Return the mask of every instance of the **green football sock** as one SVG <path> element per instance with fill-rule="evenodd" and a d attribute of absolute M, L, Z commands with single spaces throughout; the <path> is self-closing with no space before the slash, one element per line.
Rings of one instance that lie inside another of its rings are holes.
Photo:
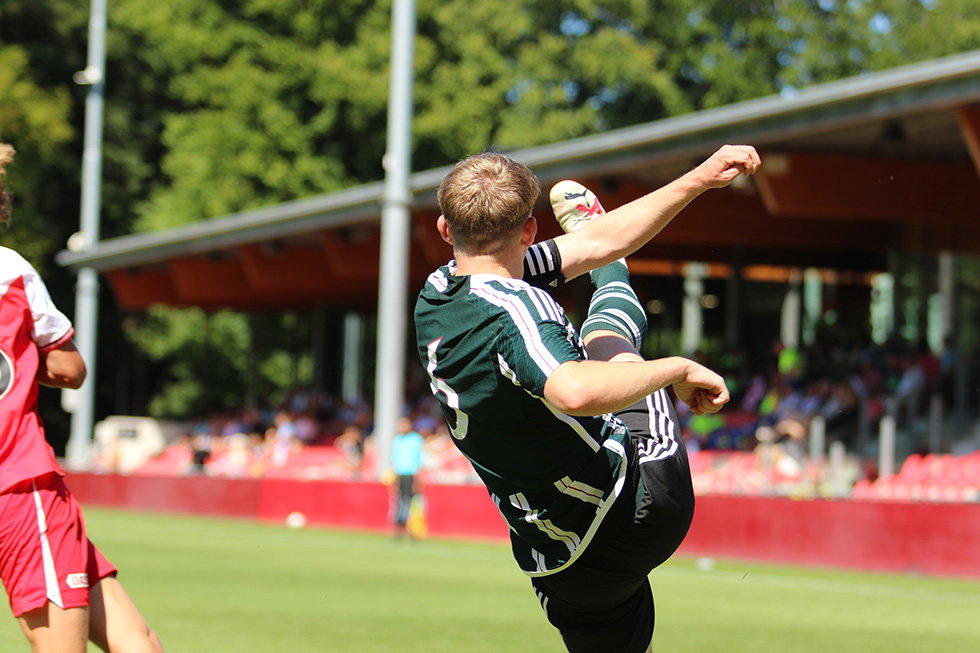
<path fill-rule="evenodd" d="M 592 331 L 603 330 L 613 331 L 623 336 L 638 350 L 647 329 L 646 313 L 629 283 L 629 272 L 624 260 L 619 260 L 591 272 L 590 277 L 596 288 L 589 307 L 588 315 L 581 329 L 583 337 Z"/>

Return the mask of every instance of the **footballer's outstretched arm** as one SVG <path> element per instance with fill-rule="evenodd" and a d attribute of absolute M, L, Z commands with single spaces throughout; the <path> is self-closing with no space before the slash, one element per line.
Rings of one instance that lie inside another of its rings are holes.
<path fill-rule="evenodd" d="M 549 377 L 544 386 L 545 399 L 564 413 L 578 416 L 599 415 L 623 409 L 650 394 L 670 385 L 679 399 L 688 405 L 695 414 L 717 413 L 729 400 L 729 392 L 722 376 L 695 362 L 681 357 L 670 357 L 650 361 L 612 362 L 589 360 L 563 362 Z"/>
<path fill-rule="evenodd" d="M 555 241 L 560 251 L 563 275 L 570 279 L 633 253 L 654 237 L 682 210 L 694 199 L 706 190 L 728 186 L 739 174 L 752 175 L 762 163 L 754 147 L 745 145 L 724 145 L 700 165 L 667 185 L 592 220 L 576 231 L 558 236 Z"/>

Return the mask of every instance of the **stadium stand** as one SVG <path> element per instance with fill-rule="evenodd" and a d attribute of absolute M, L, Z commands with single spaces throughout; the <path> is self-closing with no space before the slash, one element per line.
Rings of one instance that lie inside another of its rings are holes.
<path fill-rule="evenodd" d="M 970 502 L 980 500 L 980 443 L 970 437 L 975 427 L 957 418 L 955 399 L 948 391 L 949 365 L 928 351 L 914 355 L 891 346 L 856 345 L 797 352 L 790 356 L 775 345 L 771 357 L 752 366 L 736 357 L 707 362 L 725 370 L 733 400 L 719 415 L 700 417 L 678 411 L 689 450 L 695 491 L 702 495 L 726 495 L 852 498 L 864 500 Z M 345 402 L 324 393 L 297 390 L 277 404 L 206 415 L 192 423 L 159 454 L 131 470 L 103 470 L 154 476 L 206 475 L 227 478 L 261 478 L 303 480 L 376 480 L 379 464 L 371 433 L 372 408 L 363 401 Z M 419 391 L 405 408 L 426 440 L 426 463 L 420 479 L 426 484 L 466 484 L 479 482 L 471 465 L 455 448 L 431 397 Z M 878 423 L 886 415 L 894 415 L 900 428 L 899 471 L 879 478 L 875 448 Z M 929 405 L 937 396 L 948 417 L 943 423 L 945 451 L 928 452 Z M 814 456 L 809 429 L 817 417 L 826 425 L 822 450 Z M 833 465 L 827 450 L 835 442 L 846 453 Z"/>
<path fill-rule="evenodd" d="M 949 454 L 912 454 L 905 459 L 898 473 L 874 479 L 861 479 L 854 485 L 853 499 L 908 501 L 958 501 L 971 502 L 980 501 L 980 450 L 971 453 L 957 456 Z"/>

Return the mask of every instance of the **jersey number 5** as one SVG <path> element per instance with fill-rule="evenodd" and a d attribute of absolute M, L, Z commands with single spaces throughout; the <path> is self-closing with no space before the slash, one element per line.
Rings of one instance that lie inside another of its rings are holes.
<path fill-rule="evenodd" d="M 446 397 L 444 404 L 455 414 L 455 425 L 447 419 L 448 426 L 453 437 L 458 440 L 466 438 L 469 419 L 468 415 L 459 409 L 459 395 L 441 378 L 437 377 L 435 373 L 437 365 L 436 352 L 442 338 L 438 338 L 427 345 L 427 371 L 430 377 L 430 388 L 437 399 L 440 392 Z"/>

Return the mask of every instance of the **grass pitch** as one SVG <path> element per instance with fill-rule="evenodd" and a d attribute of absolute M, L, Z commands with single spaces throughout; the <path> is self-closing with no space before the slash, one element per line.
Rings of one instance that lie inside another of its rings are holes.
<path fill-rule="evenodd" d="M 396 543 L 386 536 L 309 528 L 301 530 L 237 520 L 85 509 L 90 537 L 120 569 L 120 579 L 171 653 L 304 653 L 491 653 L 562 653 L 560 637 L 547 623 L 524 577 L 513 562 L 507 544 L 436 540 Z M 980 582 L 895 575 L 852 573 L 732 562 L 712 564 L 678 557 L 652 574 L 658 620 L 653 649 L 673 653 L 719 651 L 730 653 L 789 652 L 812 653 L 968 653 L 980 648 Z M 0 651 L 29 650 L 16 622 L 11 617 L 0 621 Z"/>

